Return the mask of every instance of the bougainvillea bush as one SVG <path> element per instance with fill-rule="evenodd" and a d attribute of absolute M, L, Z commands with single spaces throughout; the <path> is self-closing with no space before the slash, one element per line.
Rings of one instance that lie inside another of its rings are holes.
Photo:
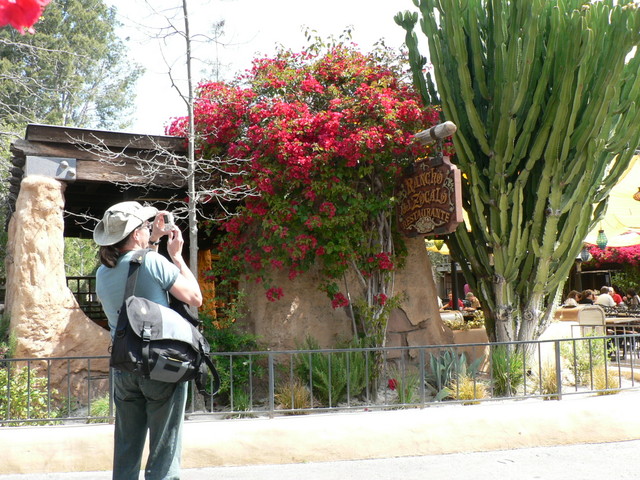
<path fill-rule="evenodd" d="M 632 288 L 636 290 L 640 289 L 640 245 L 633 245 L 622 247 L 606 247 L 604 250 L 597 246 L 590 246 L 589 251 L 592 257 L 590 260 L 583 265 L 583 270 L 607 268 L 612 269 L 611 276 L 612 282 L 615 287 L 619 289 L 618 293 L 624 294 L 628 289 Z"/>
<path fill-rule="evenodd" d="M 586 265 L 593 265 L 598 268 L 610 264 L 617 264 L 625 266 L 640 267 L 640 245 L 632 245 L 634 246 L 618 247 L 607 247 L 603 250 L 597 246 L 592 246 L 588 249 L 592 257 Z"/>
<path fill-rule="evenodd" d="M 275 58 L 255 59 L 252 68 L 230 83 L 205 83 L 200 85 L 194 110 L 194 119 L 198 136 L 197 155 L 202 159 L 223 156 L 250 159 L 249 173 L 235 180 L 253 187 L 258 195 L 246 199 L 231 218 L 222 225 L 223 235 L 219 246 L 225 275 L 245 275 L 264 284 L 267 298 L 272 301 L 279 300 L 287 286 L 273 283 L 270 273 L 284 269 L 291 280 L 314 265 L 320 268 L 326 280 L 319 287 L 327 293 L 333 308 L 351 307 L 361 300 L 375 317 L 385 314 L 385 306 L 393 296 L 392 285 L 393 273 L 401 262 L 404 249 L 395 231 L 396 187 L 403 168 L 429 152 L 414 142 L 413 134 L 438 123 L 439 112 L 434 108 L 425 108 L 409 83 L 405 83 L 390 50 L 365 55 L 352 46 L 336 45 L 320 53 L 280 51 Z M 177 119 L 168 130 L 169 134 L 184 135 L 185 119 Z M 350 285 L 344 281 L 347 271 L 354 272 L 358 285 Z"/>

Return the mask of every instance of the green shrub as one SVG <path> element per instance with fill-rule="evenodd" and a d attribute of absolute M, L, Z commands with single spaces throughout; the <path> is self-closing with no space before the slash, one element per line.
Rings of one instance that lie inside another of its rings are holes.
<path fill-rule="evenodd" d="M 111 401 L 109 395 L 105 395 L 96 399 L 91 402 L 91 408 L 89 413 L 90 417 L 87 421 L 87 423 L 110 423 L 111 419 L 110 416 L 112 415 L 111 406 Z M 95 417 L 105 417 L 103 418 L 93 418 Z"/>
<path fill-rule="evenodd" d="M 0 360 L 0 426 L 40 425 L 58 423 L 53 421 L 31 422 L 4 422 L 1 420 L 18 420 L 55 418 L 60 415 L 50 404 L 46 378 L 37 376 L 37 369 L 17 368 L 13 365 L 7 363 L 3 364 Z M 52 398 L 57 396 L 57 391 L 53 388 L 50 393 Z"/>
<path fill-rule="evenodd" d="M 365 390 L 369 376 L 367 365 L 367 358 L 368 352 L 356 351 L 354 352 L 311 352 L 297 354 L 294 359 L 296 373 L 303 382 L 311 386 L 311 395 L 324 405 L 334 406 L 344 400 L 358 396 Z M 320 350 L 319 345 L 315 339 L 308 336 L 300 350 Z M 362 348 L 363 342 L 357 339 L 337 346 L 338 349 L 356 348 Z"/>
<path fill-rule="evenodd" d="M 231 391 L 233 387 L 234 405 L 250 383 L 251 378 L 261 377 L 265 370 L 261 362 L 264 357 L 253 355 L 249 356 L 235 355 L 217 355 L 213 357 L 220 377 L 221 384 L 218 396 L 224 401 L 231 401 Z M 256 336 L 248 333 L 242 332 L 235 323 L 231 323 L 227 328 L 211 329 L 206 331 L 207 339 L 210 343 L 212 352 L 251 352 L 259 349 L 258 341 Z"/>
<path fill-rule="evenodd" d="M 449 387 L 452 382 L 457 381 L 459 377 L 464 376 L 474 377 L 477 373 L 479 367 L 484 357 L 477 358 L 471 365 L 468 365 L 465 353 L 457 355 L 453 350 L 449 349 L 436 356 L 430 354 L 429 366 L 430 370 L 426 378 L 427 383 L 436 393 L 434 400 L 438 401 L 452 396 Z"/>
<path fill-rule="evenodd" d="M 587 338 L 561 343 L 561 355 L 565 361 L 568 369 L 570 370 L 574 377 L 576 385 L 584 385 L 590 383 L 591 373 L 594 367 L 604 365 L 606 356 L 610 354 L 610 348 L 607 344 L 607 339 L 603 338 Z M 595 335 L 591 334 L 586 337 Z"/>
<path fill-rule="evenodd" d="M 521 351 L 506 345 L 497 345 L 492 347 L 492 351 L 491 355 L 492 361 L 493 396 L 498 397 L 513 396 L 524 382 L 525 377 L 524 364 L 524 355 Z"/>

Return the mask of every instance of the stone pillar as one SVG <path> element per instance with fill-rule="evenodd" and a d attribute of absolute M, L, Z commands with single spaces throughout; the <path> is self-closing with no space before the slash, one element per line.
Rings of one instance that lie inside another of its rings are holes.
<path fill-rule="evenodd" d="M 5 260 L 7 273 L 6 296 L 6 311 L 10 316 L 10 327 L 17 340 L 15 358 L 38 358 L 109 355 L 110 334 L 85 316 L 66 283 L 63 254 L 64 250 L 63 230 L 64 184 L 54 179 L 40 176 L 28 176 L 22 182 L 15 210 L 9 223 L 7 256 Z M 67 361 L 52 361 L 50 374 L 53 387 L 67 389 L 67 379 L 72 378 L 71 389 L 77 395 L 86 393 L 88 385 L 100 378 L 103 383 L 108 371 L 108 360 L 91 361 L 91 370 L 87 370 L 87 362 L 78 360 L 67 365 Z M 40 369 L 47 368 L 43 361 Z"/>

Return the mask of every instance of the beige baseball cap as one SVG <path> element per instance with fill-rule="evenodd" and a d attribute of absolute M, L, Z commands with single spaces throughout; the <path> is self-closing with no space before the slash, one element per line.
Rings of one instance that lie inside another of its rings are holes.
<path fill-rule="evenodd" d="M 150 218 L 155 217 L 158 211 L 155 207 L 144 206 L 137 202 L 133 201 L 125 201 L 112 206 L 105 212 L 102 219 L 97 225 L 93 233 L 94 241 L 100 246 L 107 246 L 115 244 L 127 237 L 133 230 L 137 228 Z"/>

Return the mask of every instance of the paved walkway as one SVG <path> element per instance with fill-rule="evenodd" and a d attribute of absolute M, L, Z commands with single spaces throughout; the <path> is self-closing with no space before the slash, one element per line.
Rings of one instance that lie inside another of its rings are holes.
<path fill-rule="evenodd" d="M 446 478 L 450 480 L 491 480 L 511 478 L 521 480 L 562 480 L 566 479 L 595 480 L 611 479 L 622 480 L 637 480 L 640 476 L 640 440 L 614 443 L 529 448 L 512 450 L 367 460 L 296 464 L 205 468 L 183 470 L 182 480 L 209 480 L 213 479 L 236 480 L 363 480 L 405 480 L 415 478 Z M 10 475 L 0 475 L 0 480 L 111 480 L 111 472 L 70 473 Z"/>
<path fill-rule="evenodd" d="M 496 479 L 501 478 L 593 478 L 640 478 L 639 454 L 640 415 L 635 414 L 640 404 L 640 392 L 624 392 L 617 395 L 582 397 L 566 395 L 562 401 L 530 400 L 494 402 L 469 406 L 445 404 L 421 409 L 323 414 L 235 420 L 191 420 L 185 424 L 183 458 L 184 480 L 211 478 L 238 479 L 374 479 L 397 480 L 432 474 L 446 474 L 448 478 Z M 109 425 L 79 425 L 71 426 L 0 428 L 0 480 L 110 479 L 113 426 Z M 478 476 L 486 469 L 486 477 Z"/>

